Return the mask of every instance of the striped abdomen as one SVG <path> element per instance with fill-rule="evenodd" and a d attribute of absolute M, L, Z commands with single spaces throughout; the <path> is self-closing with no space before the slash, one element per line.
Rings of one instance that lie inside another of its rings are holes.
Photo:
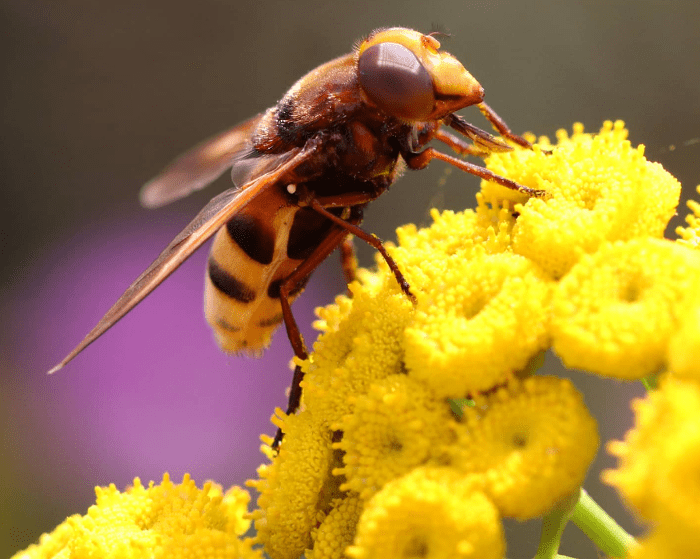
<path fill-rule="evenodd" d="M 217 342 L 223 351 L 259 353 L 268 346 L 273 332 L 283 321 L 279 295 L 280 285 L 323 239 L 333 225 L 310 209 L 290 204 L 277 188 L 271 188 L 254 200 L 233 218 L 216 234 L 210 253 L 205 282 L 204 306 L 206 319 L 214 331 Z M 304 286 L 304 282 L 291 293 L 290 302 L 300 293 Z"/>

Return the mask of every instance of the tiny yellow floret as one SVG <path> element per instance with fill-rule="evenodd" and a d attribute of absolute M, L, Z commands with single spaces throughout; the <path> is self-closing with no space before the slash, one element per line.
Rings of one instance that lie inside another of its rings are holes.
<path fill-rule="evenodd" d="M 362 509 L 362 502 L 356 494 L 351 493 L 343 498 L 334 499 L 331 505 L 331 511 L 323 517 L 318 528 L 312 530 L 312 537 L 314 542 L 312 550 L 307 550 L 305 554 L 306 559 L 346 559 L 345 550 L 354 540 L 356 528 Z"/>
<path fill-rule="evenodd" d="M 686 203 L 691 212 L 685 219 L 688 226 L 684 227 L 679 226 L 676 230 L 676 232 L 680 238 L 677 242 L 696 249 L 700 249 L 700 203 L 694 200 L 690 200 Z M 700 194 L 700 185 L 698 185 L 695 190 Z"/>

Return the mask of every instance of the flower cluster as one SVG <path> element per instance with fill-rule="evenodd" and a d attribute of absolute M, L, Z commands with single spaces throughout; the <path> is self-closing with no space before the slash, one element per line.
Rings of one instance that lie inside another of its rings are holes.
<path fill-rule="evenodd" d="M 636 419 L 634 428 L 627 433 L 624 441 L 610 441 L 608 451 L 619 458 L 619 469 L 604 472 L 604 479 L 617 488 L 642 519 L 653 525 L 655 529 L 630 556 L 639 559 L 687 557 L 695 556 L 700 546 L 700 363 L 697 357 L 700 351 L 700 276 L 696 275 L 694 285 L 668 345 L 667 371 L 661 376 L 659 389 L 649 393 L 647 397 L 633 402 Z"/>
<path fill-rule="evenodd" d="M 434 212 L 431 227 L 404 226 L 398 230 L 398 245 L 388 249 L 411 286 L 415 304 L 402 292 L 387 264 L 378 258 L 376 271 L 359 270 L 350 294 L 318 312 L 320 336 L 309 359 L 297 363 L 304 373 L 302 410 L 290 416 L 277 409 L 272 422 L 285 433 L 281 446 L 273 451 L 270 437 L 262 437 L 267 461 L 248 484 L 258 491 L 257 509 L 247 515 L 248 494 L 236 487 L 226 493 L 208 483 L 200 491 L 188 477 L 175 487 L 166 475 L 161 485 L 144 488 L 138 480 L 123 494 L 112 487 L 97 490 L 98 500 L 85 517 L 73 516 L 15 559 L 50 557 L 263 557 L 259 545 L 271 559 L 475 558 L 502 558 L 506 547 L 502 519 L 548 517 L 542 533 L 554 533 L 552 518 L 568 518 L 570 504 L 587 500 L 581 486 L 599 445 L 597 425 L 571 381 L 537 373 L 543 352 L 551 348 L 567 366 L 599 375 L 661 386 L 635 405 L 637 423 L 624 442 L 609 443 L 608 450 L 621 459 L 619 468 L 604 475 L 655 530 L 636 547 L 626 534 L 610 547 L 600 546 L 608 556 L 692 557 L 700 546 L 700 254 L 700 205 L 694 203 L 676 242 L 661 237 L 678 204 L 680 184 L 659 165 L 645 160 L 643 147 L 632 148 L 622 122 L 606 122 L 599 134 L 588 134 L 577 124 L 572 135 L 559 131 L 556 145 L 542 137 L 532 150 L 517 149 L 489 156 L 487 167 L 522 184 L 548 193 L 538 200 L 484 181 L 474 210 Z M 253 520 L 256 538 L 240 539 Z"/>
<path fill-rule="evenodd" d="M 606 122 L 598 135 L 588 134 L 577 124 L 571 137 L 560 130 L 556 146 L 543 137 L 533 150 L 515 150 L 490 156 L 486 163 L 491 170 L 549 194 L 545 199 L 531 199 L 493 183 L 483 182 L 476 210 L 433 212 L 433 226 L 419 230 L 413 224 L 398 229 L 398 246 L 389 249 L 417 296 L 415 306 L 403 295 L 387 265 L 378 257 L 376 273 L 362 270 L 350 293 L 319 312 L 321 334 L 309 359 L 300 364 L 305 374 L 303 410 L 293 417 L 278 411 L 274 421 L 285 433 L 278 455 L 266 448 L 271 464 L 260 467 L 258 480 L 248 482 L 261 493 L 254 515 L 258 541 L 272 559 L 314 558 L 503 557 L 505 546 L 501 518 L 529 519 L 544 516 L 577 494 L 598 446 L 597 427 L 578 392 L 569 380 L 535 374 L 539 356 L 550 347 L 570 367 L 621 380 L 639 380 L 672 364 L 687 377 L 696 373 L 700 306 L 691 307 L 689 294 L 699 292 L 700 254 L 683 244 L 660 238 L 679 201 L 680 184 L 659 165 L 645 160 L 642 147 L 632 148 L 622 122 Z M 651 474 L 652 460 L 670 453 L 666 445 L 696 445 L 689 426 L 670 443 L 663 436 L 651 447 L 644 433 L 620 455 L 645 455 L 610 479 L 633 495 Z M 657 523 L 660 517 L 685 519 L 690 535 L 700 506 L 700 493 L 691 492 L 678 507 L 650 505 L 650 489 L 629 499 Z M 697 415 L 689 401 L 672 426 Z M 679 483 L 680 464 L 656 485 Z"/>
<path fill-rule="evenodd" d="M 12 559 L 48 559 L 55 558 L 88 559 L 92 558 L 111 559 L 145 559 L 199 557 L 203 559 L 262 559 L 262 553 L 253 549 L 250 539 L 240 538 L 250 527 L 250 521 L 245 518 L 250 495 L 237 486 L 224 493 L 221 487 L 210 482 L 205 483 L 202 489 L 197 488 L 194 481 L 186 474 L 181 484 L 175 485 L 166 473 L 158 486 L 152 482 L 145 488 L 137 477 L 133 485 L 124 492 L 119 492 L 113 484 L 106 488 L 96 487 L 97 501 L 84 516 L 73 515 L 48 534 L 42 536 L 39 543 L 17 553 Z"/>

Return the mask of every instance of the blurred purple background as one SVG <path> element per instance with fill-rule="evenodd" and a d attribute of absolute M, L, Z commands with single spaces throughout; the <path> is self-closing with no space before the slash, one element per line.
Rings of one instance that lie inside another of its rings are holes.
<path fill-rule="evenodd" d="M 12 349 L 2 357 L 2 412 L 12 431 L 3 448 L 2 476 L 13 483 L 4 488 L 3 506 L 14 524 L 25 515 L 36 521 L 55 522 L 54 511 L 82 511 L 94 499 L 93 486 L 114 482 L 122 489 L 138 475 L 145 482 L 159 479 L 166 470 L 177 481 L 188 471 L 199 484 L 209 478 L 228 486 L 254 476 L 263 456 L 258 451 L 260 433 L 275 434 L 269 418 L 275 407 L 285 405 L 285 390 L 292 378 L 288 365 L 292 353 L 284 331 L 279 332 L 262 359 L 228 356 L 218 350 L 202 313 L 202 292 L 207 250 L 200 251 L 139 306 L 67 366 L 50 377 L 45 370 L 71 349 L 191 216 L 181 215 L 149 220 L 146 212 L 140 217 L 114 215 L 58 242 L 16 271 L 14 284 L 2 300 L 3 346 Z M 332 276 L 295 304 L 295 313 L 311 342 L 312 307 L 330 299 L 343 286 L 339 275 L 322 273 L 318 276 Z M 15 532 L 14 526 L 8 526 L 10 538 L 36 537 Z"/>
<path fill-rule="evenodd" d="M 72 513 L 84 513 L 94 499 L 93 486 L 115 482 L 121 489 L 135 477 L 158 480 L 166 470 L 177 480 L 188 470 L 199 484 L 210 477 L 228 486 L 253 476 L 260 461 L 258 435 L 274 431 L 268 420 L 275 406 L 284 405 L 291 351 L 284 332 L 277 332 L 270 350 L 260 360 L 228 357 L 218 351 L 201 312 L 205 249 L 199 252 L 134 311 L 62 371 L 49 378 L 44 373 L 80 340 L 127 286 L 213 195 L 229 185 L 225 177 L 210 189 L 158 211 L 143 211 L 136 202 L 139 187 L 177 154 L 201 140 L 274 104 L 296 79 L 319 64 L 348 51 L 355 40 L 378 26 L 403 25 L 429 32 L 434 26 L 453 34 L 442 42 L 485 86 L 487 100 L 516 132 L 530 130 L 553 137 L 556 129 L 580 121 L 592 132 L 606 119 L 625 119 L 634 144 L 645 143 L 648 158 L 659 161 L 683 182 L 686 198 L 700 180 L 699 146 L 668 150 L 700 135 L 700 53 L 697 30 L 700 3 L 601 1 L 579 3 L 548 0 L 534 4 L 509 1 L 404 0 L 340 3 L 316 0 L 251 2 L 135 0 L 117 2 L 0 0 L 0 58 L 5 82 L 0 90 L 2 131 L 0 199 L 0 370 L 0 557 L 24 547 Z M 396 226 L 409 221 L 426 223 L 430 206 L 458 209 L 473 205 L 478 180 L 453 172 L 445 182 L 445 166 L 439 164 L 402 178 L 392 191 L 370 206 L 364 228 L 388 240 Z M 573 374 L 601 426 L 601 439 L 619 438 L 630 425 L 629 399 L 641 388 Z M 316 274 L 293 310 L 310 343 L 313 306 L 330 302 L 343 287 L 335 254 Z M 600 469 L 614 464 L 602 448 L 585 486 L 630 531 L 635 525 L 612 491 L 597 481 Z M 532 556 L 538 541 L 536 525 L 516 526 L 519 541 L 508 553 L 511 558 Z M 560 553 L 596 559 L 596 549 L 571 526 Z M 473 108 L 463 115 L 479 126 L 487 125 Z M 372 264 L 372 251 L 360 245 L 361 263 Z M 549 355 L 546 368 L 561 373 L 557 359 Z"/>

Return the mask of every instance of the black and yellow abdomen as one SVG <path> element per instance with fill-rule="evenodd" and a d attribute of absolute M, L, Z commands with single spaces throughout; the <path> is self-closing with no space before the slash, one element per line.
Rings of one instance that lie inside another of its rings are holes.
<path fill-rule="evenodd" d="M 280 299 L 280 285 L 311 253 L 333 227 L 332 223 L 312 210 L 289 203 L 289 199 L 277 188 L 272 188 L 254 200 L 217 232 L 211 250 L 206 271 L 204 301 L 205 318 L 213 330 L 218 344 L 223 351 L 231 353 L 245 352 L 257 355 L 268 346 L 273 332 L 283 321 Z M 304 281 L 289 294 L 291 303 L 304 288 Z"/>

